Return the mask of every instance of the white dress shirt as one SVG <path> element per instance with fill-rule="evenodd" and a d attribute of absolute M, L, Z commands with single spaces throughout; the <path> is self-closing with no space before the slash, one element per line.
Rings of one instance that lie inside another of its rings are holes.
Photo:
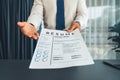
<path fill-rule="evenodd" d="M 37 29 L 38 30 L 40 25 L 43 20 L 44 22 L 45 27 L 51 29 L 55 29 L 56 25 L 56 19 L 57 7 L 56 5 L 57 1 L 55 0 L 34 0 L 34 3 L 32 8 L 31 13 L 29 17 L 27 22 L 32 23 Z M 87 15 L 88 10 L 87 12 L 86 0 L 64 0 L 65 12 L 65 28 L 68 29 L 71 25 L 72 23 L 76 21 L 80 23 L 81 29 L 84 29 L 87 25 L 88 15 L 87 17 L 88 13 Z"/>

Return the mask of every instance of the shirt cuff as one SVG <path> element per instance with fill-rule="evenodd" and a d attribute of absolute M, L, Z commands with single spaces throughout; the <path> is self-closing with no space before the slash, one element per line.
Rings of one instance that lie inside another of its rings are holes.
<path fill-rule="evenodd" d="M 87 22 L 83 22 L 82 20 L 76 20 L 73 22 L 75 22 L 79 23 L 81 30 L 85 29 L 87 26 Z"/>
<path fill-rule="evenodd" d="M 27 21 L 29 23 L 33 24 L 34 26 L 37 30 L 38 31 L 40 27 L 40 25 L 42 21 L 43 20 L 35 16 L 31 16 L 33 17 L 29 17 Z"/>

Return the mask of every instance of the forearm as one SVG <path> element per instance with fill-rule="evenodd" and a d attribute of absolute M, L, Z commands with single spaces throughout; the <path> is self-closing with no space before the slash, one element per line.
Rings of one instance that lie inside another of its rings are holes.
<path fill-rule="evenodd" d="M 34 0 L 34 2 L 31 12 L 30 16 L 29 16 L 27 21 L 28 23 L 32 23 L 36 28 L 38 30 L 41 23 L 43 19 L 43 5 L 41 1 L 42 0 Z"/>
<path fill-rule="evenodd" d="M 74 22 L 78 22 L 82 30 L 83 29 L 87 26 L 88 17 L 88 13 L 87 9 L 86 0 L 78 0 L 77 13 L 76 17 Z"/>

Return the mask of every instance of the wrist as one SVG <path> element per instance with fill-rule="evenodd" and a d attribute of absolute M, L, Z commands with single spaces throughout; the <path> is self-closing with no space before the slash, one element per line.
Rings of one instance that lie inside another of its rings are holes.
<path fill-rule="evenodd" d="M 80 22 L 78 21 L 73 22 L 75 23 L 79 26 L 80 26 Z"/>
<path fill-rule="evenodd" d="M 34 27 L 35 27 L 34 24 L 30 23 L 29 24 Z"/>
<path fill-rule="evenodd" d="M 74 22 L 77 27 L 79 28 L 80 32 L 82 31 L 81 26 L 79 21 L 76 21 Z"/>

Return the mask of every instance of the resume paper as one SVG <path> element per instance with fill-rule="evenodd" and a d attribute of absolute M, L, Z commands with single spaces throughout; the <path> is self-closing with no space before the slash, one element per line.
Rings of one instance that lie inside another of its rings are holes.
<path fill-rule="evenodd" d="M 76 66 L 82 66 L 87 65 L 94 64 L 94 62 L 91 56 L 83 39 L 79 30 L 77 29 L 70 33 L 66 32 L 67 31 L 55 30 L 47 29 L 43 28 L 41 32 L 40 37 L 38 40 L 33 56 L 29 67 L 31 69 L 49 69 L 64 68 Z"/>

